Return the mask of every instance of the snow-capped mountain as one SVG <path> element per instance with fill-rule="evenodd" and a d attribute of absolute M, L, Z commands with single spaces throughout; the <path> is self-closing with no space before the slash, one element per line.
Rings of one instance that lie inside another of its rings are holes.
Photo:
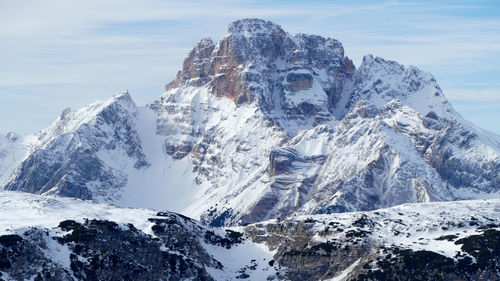
<path fill-rule="evenodd" d="M 137 107 L 125 91 L 106 101 L 90 105 L 76 111 L 65 110 L 51 126 L 37 135 L 26 158 L 15 169 L 3 189 L 43 194 L 52 194 L 113 203 L 118 205 L 173 210 L 215 225 L 236 225 L 289 216 L 370 210 L 408 203 L 496 197 L 500 196 L 500 138 L 475 127 L 454 111 L 432 75 L 413 67 L 367 55 L 357 69 L 345 55 L 342 44 L 334 39 L 302 34 L 292 35 L 271 22 L 247 18 L 230 24 L 227 35 L 217 43 L 203 38 L 190 52 L 175 80 L 169 83 L 160 99 L 145 107 Z"/>
<path fill-rule="evenodd" d="M 129 164 L 136 169 L 143 169 L 149 165 L 142 151 L 141 142 L 134 127 L 137 108 L 127 92 L 123 92 L 104 102 L 92 104 L 78 111 L 64 110 L 60 117 L 49 127 L 39 133 L 29 155 L 16 170 L 4 189 L 44 194 L 50 194 L 87 199 L 96 198 L 106 189 L 105 195 L 109 196 L 117 189 L 125 185 L 127 177 L 124 171 L 113 167 L 109 164 L 116 161 L 125 166 Z M 120 155 L 127 155 L 119 159 L 112 158 Z"/>

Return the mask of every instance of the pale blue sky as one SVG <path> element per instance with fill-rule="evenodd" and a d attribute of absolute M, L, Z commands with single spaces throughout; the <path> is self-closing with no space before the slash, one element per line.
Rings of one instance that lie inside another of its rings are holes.
<path fill-rule="evenodd" d="M 406 64 L 412 64 L 432 73 L 438 81 L 447 97 L 461 114 L 479 126 L 500 134 L 500 1 L 264 1 L 162 1 L 156 0 L 18 1 L 0 0 L 0 132 L 34 133 L 47 126 L 67 107 L 77 108 L 93 101 L 107 98 L 123 89 L 129 89 L 137 104 L 142 105 L 153 101 L 161 95 L 164 85 L 175 76 L 192 45 L 204 37 L 211 37 L 215 42 L 223 37 L 230 22 L 240 18 L 257 17 L 273 21 L 291 33 L 310 33 L 338 39 L 343 43 L 346 53 L 358 66 L 364 54 L 369 53 Z"/>

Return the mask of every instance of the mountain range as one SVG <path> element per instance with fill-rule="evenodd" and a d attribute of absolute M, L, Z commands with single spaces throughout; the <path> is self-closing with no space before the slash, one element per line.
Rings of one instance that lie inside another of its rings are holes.
<path fill-rule="evenodd" d="M 6 136 L 2 143 L 2 176 L 4 189 L 87 199 L 130 207 L 148 207 L 173 210 L 215 225 L 236 225 L 296 214 L 314 214 L 369 210 L 413 202 L 447 201 L 498 196 L 500 188 L 500 141 L 498 136 L 485 132 L 466 121 L 451 107 L 433 76 L 414 67 L 367 55 L 357 70 L 346 55 L 341 43 L 333 39 L 304 34 L 290 35 L 279 26 L 267 21 L 252 19 L 236 21 L 230 25 L 226 36 L 215 45 L 210 39 L 203 39 L 193 47 L 174 81 L 169 83 L 160 99 L 142 107 L 136 105 L 126 90 L 105 101 L 92 104 L 75 111 L 65 110 L 53 124 L 36 135 L 17 139 Z M 24 160 L 18 151 L 25 148 Z"/>
<path fill-rule="evenodd" d="M 473 233 L 480 233 L 478 226 L 491 230 L 485 239 L 497 239 L 498 217 L 500 190 L 500 137 L 476 127 L 455 111 L 432 75 L 417 68 L 367 54 L 358 68 L 345 54 L 342 44 L 334 39 L 304 34 L 291 35 L 274 23 L 258 19 L 243 19 L 230 24 L 226 36 L 216 43 L 204 38 L 193 46 L 174 80 L 166 84 L 164 94 L 146 106 L 137 106 L 126 90 L 104 101 L 93 103 L 77 110 L 65 109 L 49 127 L 34 135 L 19 136 L 14 133 L 0 136 L 0 184 L 7 197 L 32 198 L 7 191 L 24 192 L 48 196 L 70 197 L 123 207 L 146 208 L 180 213 L 148 214 L 151 224 L 157 223 L 152 232 L 148 230 L 105 225 L 100 220 L 67 222 L 49 234 L 73 247 L 82 241 L 66 236 L 67 231 L 123 232 L 149 245 L 154 245 L 143 234 L 155 235 L 168 244 L 164 227 L 176 225 L 190 237 L 200 236 L 216 243 L 242 243 L 269 259 L 277 260 L 277 265 L 248 262 L 249 270 L 238 271 L 240 277 L 288 279 L 325 280 L 348 268 L 345 263 L 333 265 L 318 257 L 332 257 L 334 250 L 348 244 L 357 251 L 348 250 L 344 256 L 335 250 L 336 259 L 348 258 L 345 262 L 353 266 L 345 276 L 356 268 L 356 280 L 380 280 L 370 267 L 378 257 L 385 275 L 396 269 L 387 253 L 402 261 L 413 254 L 402 249 L 417 242 L 416 232 L 433 232 L 422 249 L 429 252 L 440 241 L 447 245 L 467 237 L 463 234 L 441 239 L 434 234 L 439 227 L 455 231 L 472 220 L 463 209 L 480 210 L 483 204 L 489 208 L 481 217 L 481 224 L 470 224 Z M 215 280 L 240 278 L 232 275 L 221 277 L 205 268 L 218 268 L 221 259 L 200 255 L 192 259 L 193 252 L 177 251 L 190 271 L 180 279 Z M 405 209 L 405 216 L 421 216 L 410 211 L 421 207 L 433 214 L 441 208 L 458 209 L 464 221 L 444 222 L 444 214 L 428 216 L 428 221 L 437 221 L 431 227 L 421 219 L 396 222 L 398 208 Z M 494 266 L 456 276 L 498 278 L 498 263 Z M 452 268 L 451 260 L 467 263 L 454 255 L 461 249 L 454 245 L 437 259 Z M 390 249 L 381 246 L 387 237 L 384 227 L 392 229 L 389 237 L 404 236 L 402 244 Z M 76 256 L 70 263 L 75 278 L 88 278 L 84 262 L 78 270 Z M 345 231 L 365 215 L 367 221 L 360 223 L 350 237 Z M 341 242 L 334 242 L 328 229 L 340 229 Z M 488 198 L 470 203 L 437 203 L 437 202 Z M 310 271 L 294 272 L 300 264 L 311 265 Z M 353 238 L 358 236 L 361 244 L 368 243 L 370 247 L 353 246 Z M 393 208 L 382 212 L 377 210 L 409 203 L 425 203 Z M 289 244 L 282 241 L 297 240 L 299 236 L 305 243 Z M 64 278 L 66 268 L 53 265 Z M 404 233 L 394 225 L 399 223 L 407 227 Z M 27 234 L 22 241 L 39 241 Z M 218 253 L 223 250 L 211 249 L 202 253 Z M 256 268 L 265 275 L 252 275 Z M 259 245 L 264 242 L 268 246 L 264 252 Z M 313 274 L 321 266 L 322 275 Z M 77 200 L 75 204 L 94 204 Z"/>

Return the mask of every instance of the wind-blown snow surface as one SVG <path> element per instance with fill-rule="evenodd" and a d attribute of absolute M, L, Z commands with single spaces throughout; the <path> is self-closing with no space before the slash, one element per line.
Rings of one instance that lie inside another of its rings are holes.
<path fill-rule="evenodd" d="M 352 229 L 356 229 L 354 221 L 364 217 L 375 223 L 373 231 L 370 235 L 376 244 L 387 246 L 396 246 L 417 251 L 422 250 L 433 251 L 445 256 L 452 258 L 457 254 L 461 252 L 460 245 L 448 240 L 439 238 L 448 235 L 456 236 L 455 240 L 483 232 L 475 226 L 482 224 L 499 225 L 500 219 L 497 214 L 500 209 L 500 199 L 492 199 L 488 200 L 480 200 L 445 202 L 420 203 L 406 204 L 390 208 L 367 212 L 357 212 L 336 214 L 293 217 L 294 221 L 306 220 L 310 218 L 323 223 L 317 223 L 317 231 L 321 232 L 321 225 L 327 225 L 332 221 L 337 222 L 336 227 L 341 228 L 347 233 Z M 320 238 L 326 241 L 332 238 L 338 238 L 339 234 L 335 234 L 330 237 L 326 236 Z M 471 219 L 479 223 L 471 225 Z"/>
<path fill-rule="evenodd" d="M 1 179 L 14 169 L 4 189 L 74 197 L 126 206 L 172 210 L 217 225 L 234 225 L 293 215 L 369 210 L 407 203 L 500 197 L 500 137 L 477 129 L 454 111 L 432 75 L 413 67 L 367 55 L 357 70 L 345 55 L 342 44 L 334 39 L 302 34 L 290 35 L 273 23 L 254 19 L 232 22 L 226 36 L 216 44 L 205 38 L 194 46 L 176 79 L 167 85 L 167 90 L 160 99 L 145 107 L 137 107 L 126 91 L 103 102 L 96 103 L 75 111 L 66 110 L 51 126 L 39 133 L 25 160 L 15 168 L 11 166 L 14 162 L 2 161 Z"/>
<path fill-rule="evenodd" d="M 143 209 L 121 208 L 106 204 L 98 204 L 79 199 L 65 198 L 6 191 L 0 191 L 0 198 L 1 205 L 0 235 L 11 233 L 21 232 L 28 227 L 51 228 L 58 226 L 61 221 L 70 219 L 82 222 L 84 218 L 91 219 L 101 219 L 114 221 L 118 223 L 131 223 L 146 233 L 151 234 L 151 227 L 153 223 L 148 221 L 147 218 L 156 217 L 157 212 L 153 210 Z"/>

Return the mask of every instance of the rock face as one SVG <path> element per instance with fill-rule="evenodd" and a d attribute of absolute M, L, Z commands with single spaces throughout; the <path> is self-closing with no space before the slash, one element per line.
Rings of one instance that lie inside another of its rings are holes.
<path fill-rule="evenodd" d="M 344 49 L 339 41 L 319 36 L 300 34 L 292 36 L 287 33 L 279 26 L 267 21 L 251 19 L 236 21 L 230 25 L 226 36 L 216 45 L 209 39 L 203 39 L 195 45 L 188 57 L 184 62 L 183 69 L 178 73 L 177 78 L 166 86 L 166 91 L 188 85 L 198 87 L 207 86 L 213 94 L 219 97 L 224 96 L 231 98 L 238 104 L 256 102 L 264 112 L 270 114 L 278 108 L 288 113 L 290 117 L 300 119 L 306 116 L 313 116 L 319 121 L 328 116 L 338 101 L 345 82 L 354 74 L 354 67 L 351 61 L 344 56 Z M 314 90 L 310 95 L 300 91 Z"/>
<path fill-rule="evenodd" d="M 302 34 L 291 35 L 274 23 L 257 19 L 244 19 L 230 24 L 227 35 L 217 43 L 205 38 L 193 47 L 176 78 L 168 84 L 162 97 L 146 107 L 136 107 L 129 95 L 124 93 L 105 102 L 74 111 L 65 110 L 52 126 L 39 134 L 27 157 L 10 176 L 4 189 L 82 198 L 128 206 L 175 210 L 215 226 L 237 225 L 296 215 L 320 214 L 377 209 L 406 203 L 496 197 L 500 194 L 500 138 L 471 125 L 455 112 L 432 75 L 413 67 L 367 55 L 357 70 L 345 55 L 342 44 L 334 39 Z"/>
<path fill-rule="evenodd" d="M 194 232 L 186 232 L 185 228 L 179 226 L 177 221 L 171 219 L 168 227 L 172 235 L 181 235 L 181 230 L 183 236 L 178 240 L 173 236 L 166 243 L 162 240 L 155 239 L 138 230 L 131 224 L 124 228 L 111 221 L 91 220 L 82 224 L 72 220 L 65 220 L 60 223 L 59 229 L 70 232 L 62 237 L 50 237 L 49 232 L 42 229 L 32 228 L 20 235 L 8 235 L 0 236 L 2 264 L 0 270 L 5 272 L 14 280 L 26 280 L 34 276 L 36 280 L 189 280 L 215 280 L 205 271 L 205 266 L 222 268 L 222 265 L 205 252 L 196 238 Z M 65 268 L 46 253 L 54 246 L 67 249 L 69 256 L 69 268 Z M 155 224 L 156 233 L 161 231 L 162 223 Z M 196 245 L 204 252 L 191 253 Z M 162 243 L 170 250 L 162 250 Z M 195 244 L 187 243 L 187 239 L 193 240 Z"/>

